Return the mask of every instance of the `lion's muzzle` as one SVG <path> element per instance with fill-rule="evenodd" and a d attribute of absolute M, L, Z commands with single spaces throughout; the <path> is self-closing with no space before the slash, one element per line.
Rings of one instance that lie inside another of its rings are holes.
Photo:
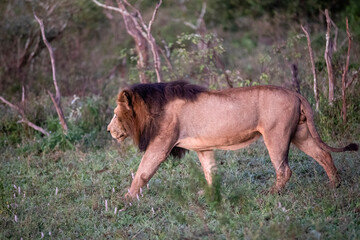
<path fill-rule="evenodd" d="M 110 122 L 107 127 L 107 131 L 110 132 L 111 136 L 119 142 L 123 141 L 128 135 L 118 119 L 117 118 L 115 114 L 114 116 Z"/>

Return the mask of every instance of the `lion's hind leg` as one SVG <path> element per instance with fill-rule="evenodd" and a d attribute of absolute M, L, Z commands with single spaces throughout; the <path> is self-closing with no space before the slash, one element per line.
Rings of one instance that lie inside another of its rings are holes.
<path fill-rule="evenodd" d="M 212 180 L 212 176 L 213 174 L 216 170 L 216 162 L 214 156 L 214 151 L 210 150 L 211 151 L 198 151 L 197 154 L 202 166 L 205 177 L 207 182 L 209 186 L 211 186 L 213 182 Z"/>
<path fill-rule="evenodd" d="M 282 142 L 272 136 L 271 137 L 267 136 L 264 136 L 264 141 L 269 153 L 271 161 L 275 169 L 276 173 L 276 181 L 273 187 L 271 188 L 270 193 L 277 193 L 281 191 L 283 189 L 287 182 L 290 178 L 292 174 L 292 172 L 289 166 L 288 161 L 288 157 L 290 137 L 289 136 L 289 141 L 284 141 L 288 143 L 286 144 L 280 144 L 278 143 Z"/>
<path fill-rule="evenodd" d="M 339 186 L 340 182 L 340 179 L 330 153 L 320 148 L 317 144 L 315 140 L 311 135 L 308 129 L 306 124 L 299 124 L 296 132 L 291 142 L 296 145 L 302 151 L 314 159 L 323 167 L 327 174 L 330 181 L 330 186 L 335 187 Z"/>

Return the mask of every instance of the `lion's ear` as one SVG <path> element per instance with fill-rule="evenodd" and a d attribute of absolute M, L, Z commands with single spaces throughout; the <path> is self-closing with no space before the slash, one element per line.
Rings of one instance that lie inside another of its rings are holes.
<path fill-rule="evenodd" d="M 119 92 L 118 99 L 118 104 L 124 104 L 129 110 L 132 109 L 133 104 L 133 100 L 132 99 L 133 93 L 129 90 L 123 90 L 120 94 Z"/>

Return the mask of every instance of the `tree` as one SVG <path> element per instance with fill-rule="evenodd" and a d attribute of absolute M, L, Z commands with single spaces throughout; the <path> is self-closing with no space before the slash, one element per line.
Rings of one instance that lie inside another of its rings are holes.
<path fill-rule="evenodd" d="M 34 11 L 34 16 L 37 22 L 39 23 L 41 31 L 42 38 L 45 44 L 48 49 L 51 61 L 52 70 L 53 76 L 53 81 L 56 93 L 55 97 L 49 90 L 47 91 L 55 107 L 64 133 L 66 134 L 68 130 L 68 128 L 63 112 L 61 105 L 61 96 L 56 77 L 56 71 L 54 55 L 53 50 L 50 44 L 47 40 L 45 34 L 44 26 L 43 21 L 39 18 L 37 16 Z"/>
<path fill-rule="evenodd" d="M 136 48 L 139 58 L 138 62 L 139 76 L 141 82 L 147 82 L 147 78 L 143 73 L 143 69 L 146 65 L 147 61 L 147 47 L 143 44 L 145 44 L 144 38 L 145 39 L 152 52 L 153 58 L 154 69 L 157 77 L 157 81 L 160 82 L 162 81 L 161 67 L 161 61 L 157 45 L 155 39 L 151 33 L 151 28 L 158 10 L 162 3 L 162 0 L 157 4 L 153 12 L 152 17 L 148 24 L 146 24 L 139 10 L 132 5 L 126 0 L 117 0 L 118 8 L 116 7 L 110 6 L 103 4 L 96 0 L 91 0 L 97 5 L 106 9 L 118 12 L 123 16 L 127 31 L 130 36 L 132 36 L 136 44 Z M 135 13 L 130 14 L 126 7 L 130 8 Z"/>

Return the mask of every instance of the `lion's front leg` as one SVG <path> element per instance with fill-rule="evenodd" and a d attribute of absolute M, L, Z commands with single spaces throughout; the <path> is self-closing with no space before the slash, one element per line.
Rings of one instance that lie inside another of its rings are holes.
<path fill-rule="evenodd" d="M 138 193 L 139 195 L 140 188 L 141 188 L 148 183 L 148 182 L 155 173 L 162 162 L 166 159 L 167 155 L 167 154 L 155 152 L 155 153 L 150 151 L 150 150 L 151 149 L 147 150 L 142 159 L 139 166 L 131 185 L 130 189 L 126 195 L 126 197 L 135 198 Z"/>

